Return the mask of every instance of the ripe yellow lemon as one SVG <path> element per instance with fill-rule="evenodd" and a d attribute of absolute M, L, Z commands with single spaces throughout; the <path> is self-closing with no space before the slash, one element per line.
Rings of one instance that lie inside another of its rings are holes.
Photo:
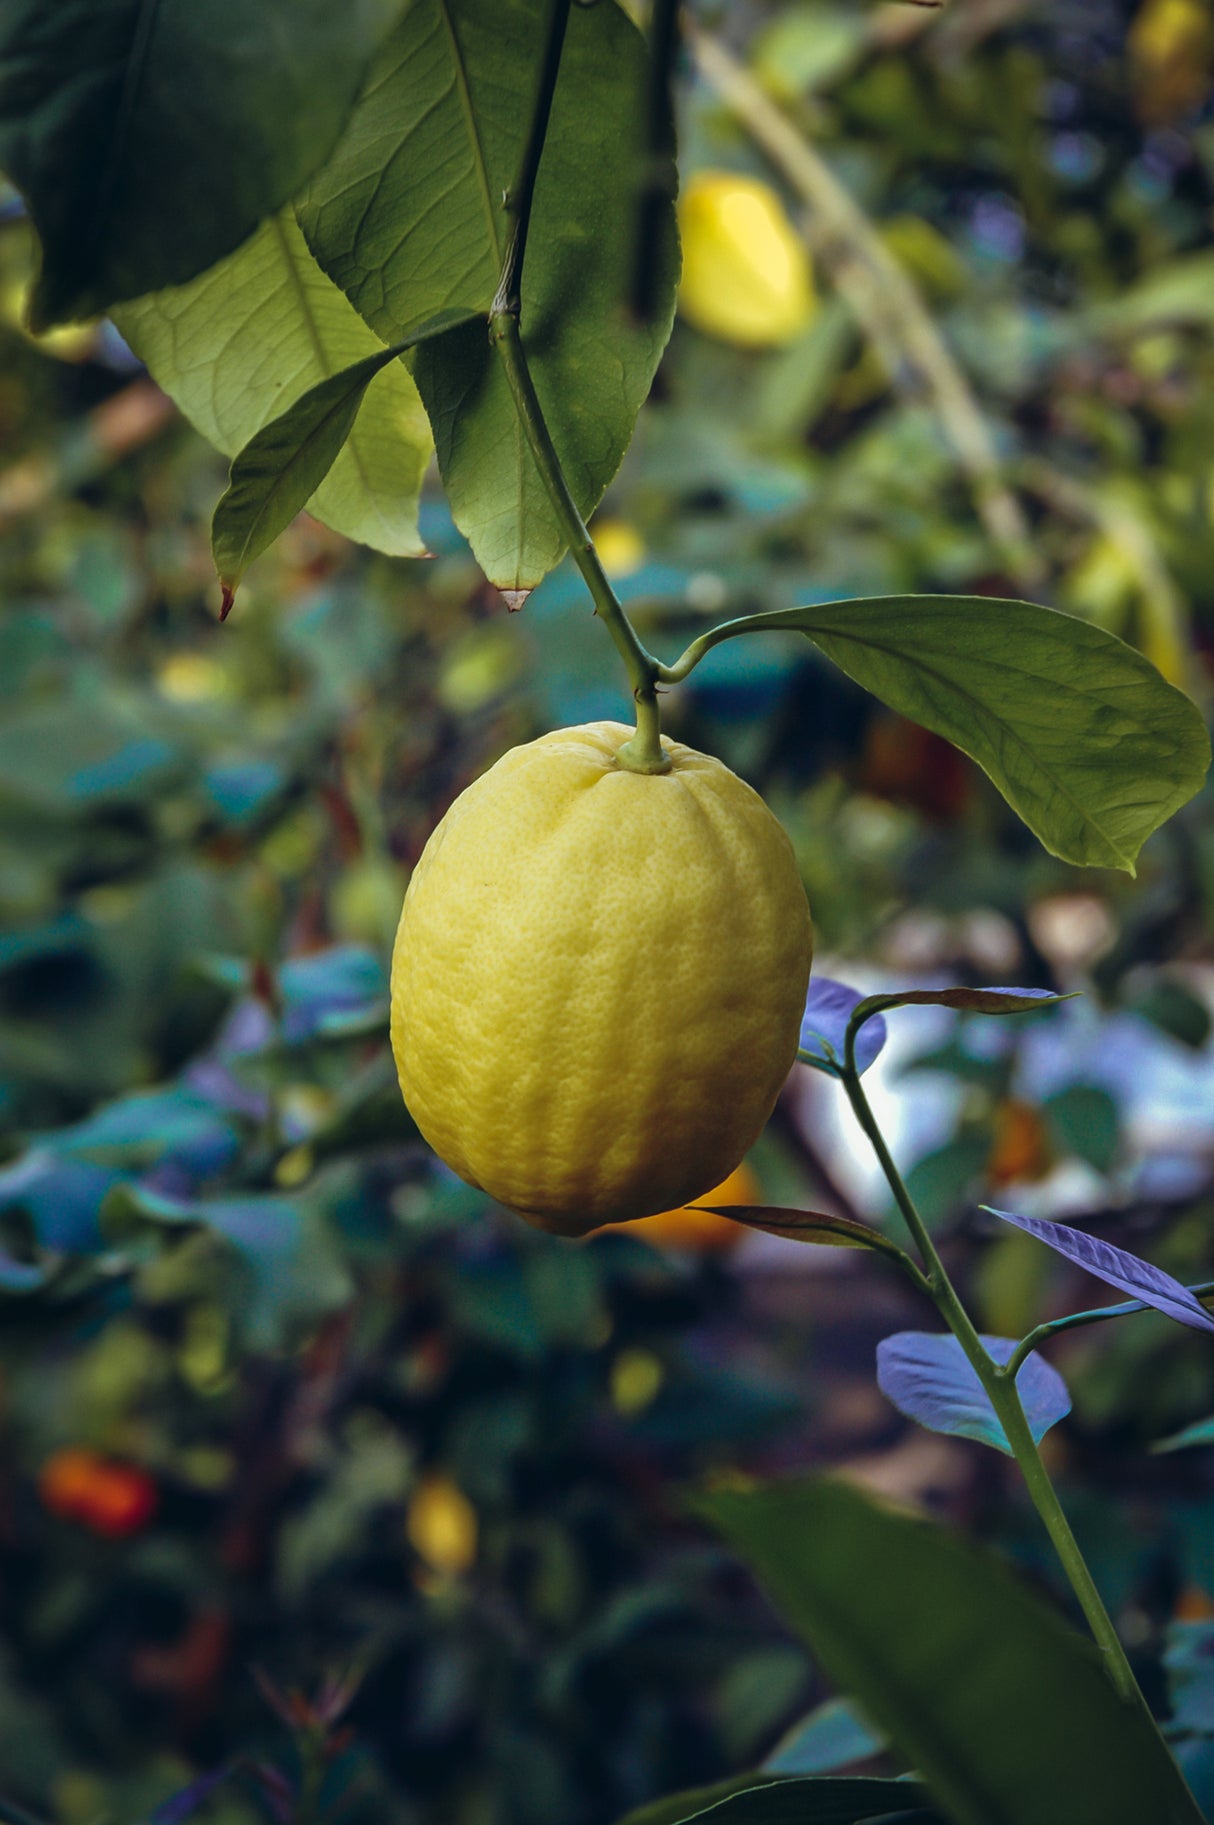
<path fill-rule="evenodd" d="M 762 181 L 723 171 L 702 171 L 688 180 L 678 204 L 683 253 L 679 308 L 685 319 L 702 332 L 747 348 L 778 347 L 790 341 L 805 328 L 813 314 L 814 296 L 809 258 L 776 193 Z"/>
<path fill-rule="evenodd" d="M 654 776 L 628 771 L 615 756 L 632 731 L 617 723 L 598 723 L 554 732 L 509 752 L 457 799 L 428 842 L 406 893 L 391 969 L 391 1034 L 403 1095 L 424 1137 L 456 1173 L 542 1228 L 570 1235 L 682 1206 L 726 1178 L 758 1137 L 795 1057 L 813 948 L 809 912 L 788 838 L 760 797 L 719 761 L 665 739 L 671 770 Z"/>

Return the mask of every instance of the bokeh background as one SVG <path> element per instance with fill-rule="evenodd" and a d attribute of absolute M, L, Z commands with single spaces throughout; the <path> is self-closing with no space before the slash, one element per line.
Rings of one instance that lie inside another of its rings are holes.
<path fill-rule="evenodd" d="M 231 622 L 218 626 L 207 527 L 226 467 L 160 396 L 107 325 L 32 342 L 19 327 L 31 236 L 8 192 L 0 244 L 0 1818 L 53 1825 L 331 1820 L 398 1825 L 603 1825 L 647 1798 L 761 1762 L 802 1719 L 798 1766 L 896 1768 L 681 1500 L 695 1478 L 840 1466 L 995 1543 L 1056 1592 L 1055 1570 L 1009 1465 L 978 1447 L 909 1430 L 875 1390 L 875 1342 L 926 1315 L 876 1259 L 678 1218 L 570 1244 L 534 1234 L 437 1167 L 401 1108 L 386 1043 L 385 966 L 408 870 L 450 800 L 508 746 L 556 725 L 626 711 L 616 660 L 568 564 L 509 616 L 429 490 L 424 563 L 377 559 L 302 517 L 250 574 Z M 604 556 L 647 639 L 667 657 L 724 612 L 910 589 L 1029 595 L 1089 617 L 1133 642 L 1204 702 L 1214 641 L 1214 7 L 1205 0 L 959 0 L 944 10 L 824 3 L 702 7 L 680 79 L 689 289 L 651 404 L 596 523 Z M 822 970 L 862 987 L 995 981 L 1082 991 L 1082 999 L 1020 1024 L 906 1011 L 871 1082 L 899 1156 L 987 1330 L 1009 1334 L 1107 1295 L 1021 1234 L 994 1237 L 978 1202 L 1079 1219 L 1191 1281 L 1212 1274 L 1214 802 L 1207 791 L 1149 843 L 1136 880 L 1049 859 L 964 758 L 864 697 L 801 641 L 728 642 L 666 703 L 667 728 L 724 758 L 762 791 L 791 831 L 815 914 Z M 1083 1545 L 1204 1803 L 1214 1805 L 1214 1361 L 1204 1340 L 1151 1314 L 1073 1334 L 1052 1348 L 1076 1402 L 1048 1449 Z M 832 1085 L 800 1068 L 732 1195 L 889 1221 L 888 1202 Z M 755 179 L 810 252 L 810 284 L 778 232 L 727 200 Z M 735 296 L 779 299 L 780 327 L 757 333 Z"/>

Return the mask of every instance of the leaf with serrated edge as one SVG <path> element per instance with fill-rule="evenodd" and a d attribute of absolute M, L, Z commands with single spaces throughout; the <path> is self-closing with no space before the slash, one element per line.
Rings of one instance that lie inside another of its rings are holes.
<path fill-rule="evenodd" d="M 233 461 L 228 489 L 218 504 L 212 526 L 212 549 L 218 575 L 229 599 L 249 563 L 272 543 L 307 502 L 328 473 L 348 437 L 372 380 L 393 360 L 419 342 L 450 327 L 453 312 L 448 312 L 404 342 L 371 355 L 312 387 L 252 438 Z"/>
<path fill-rule="evenodd" d="M 1004 1428 L 957 1338 L 945 1333 L 902 1332 L 882 1340 L 877 1347 L 877 1378 L 879 1387 L 899 1412 L 927 1429 L 952 1436 L 967 1437 L 1013 1455 Z M 1069 1393 L 1059 1373 L 1033 1351 L 1017 1371 L 1016 1386 L 1034 1439 L 1038 1441 L 1072 1409 Z M 995 1361 L 1005 1366 L 1018 1347 L 1015 1339 L 983 1336 L 982 1342 Z"/>
<path fill-rule="evenodd" d="M 807 636 L 852 679 L 903 715 L 951 741 L 979 764 L 1047 850 L 1069 862 L 1134 870 L 1142 842 L 1200 789 L 1210 762 L 1210 743 L 1199 710 L 1137 651 L 1096 625 L 1039 605 L 985 597 L 909 595 L 859 599 L 760 613 L 730 624 L 711 643 L 750 631 L 797 631 Z"/>
<path fill-rule="evenodd" d="M 444 306 L 488 311 L 497 286 L 508 225 L 500 200 L 514 180 L 530 113 L 545 13 L 542 0 L 413 0 L 383 51 L 337 150 L 297 204 L 314 254 L 386 342 L 393 342 Z M 647 53 L 642 36 L 614 0 L 572 8 L 533 205 L 522 285 L 521 334 L 541 406 L 567 481 L 582 514 L 588 515 L 618 467 L 672 324 L 677 266 L 673 202 L 662 211 L 656 311 L 646 326 L 630 320 L 626 308 L 636 197 L 627 167 L 628 123 L 644 105 Z M 439 463 L 454 517 L 490 580 L 505 590 L 536 585 L 565 550 L 565 539 L 523 436 L 501 360 L 478 325 L 428 343 L 411 364 L 434 428 Z"/>
<path fill-rule="evenodd" d="M 1170 1275 L 1129 1252 L 1062 1223 L 1026 1217 L 984 1205 L 983 1209 L 1033 1236 L 1107 1284 L 1112 1285 L 1179 1322 L 1196 1329 L 1214 1331 L 1214 1320 L 1197 1298 L 1187 1287 Z"/>
<path fill-rule="evenodd" d="M 694 1510 L 728 1539 L 757 1575 L 786 1623 L 804 1637 L 821 1669 L 837 1689 L 856 1700 L 913 1765 L 955 1825 L 1199 1825 L 1201 1815 L 1150 1719 L 1118 1697 L 1097 1649 L 1012 1576 L 1000 1561 L 927 1522 L 887 1507 L 836 1479 L 713 1491 L 695 1498 Z"/>
<path fill-rule="evenodd" d="M 42 242 L 42 266 L 33 303 L 34 326 L 95 316 L 115 303 L 190 280 L 235 249 L 265 218 L 288 202 L 330 153 L 370 63 L 397 10 L 397 0 L 265 0 L 208 0 L 204 8 L 183 0 L 6 0 L 0 11 L 0 162 L 26 197 Z"/>
<path fill-rule="evenodd" d="M 117 326 L 156 379 L 200 432 L 225 454 L 235 455 L 253 436 L 310 388 L 359 361 L 383 353 L 385 346 L 313 260 L 290 213 L 269 221 L 238 252 L 190 284 L 141 299 L 113 312 Z M 417 523 L 419 488 L 432 447 L 427 419 L 413 382 L 402 363 L 390 361 L 369 386 L 349 438 L 307 506 L 315 517 L 347 536 L 394 557 L 424 554 Z"/>

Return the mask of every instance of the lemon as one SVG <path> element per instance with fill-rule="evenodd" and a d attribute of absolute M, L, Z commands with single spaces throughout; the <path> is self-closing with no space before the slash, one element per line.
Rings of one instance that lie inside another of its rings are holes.
<path fill-rule="evenodd" d="M 727 1178 L 760 1133 L 795 1057 L 813 948 L 809 912 L 788 838 L 758 795 L 717 760 L 665 739 L 670 771 L 644 776 L 620 766 L 615 756 L 632 731 L 607 721 L 558 731 L 510 751 L 460 796 L 431 836 L 406 892 L 392 963 L 390 1032 L 404 1098 L 424 1137 L 456 1173 L 543 1229 L 569 1235 L 679 1207 Z"/>
<path fill-rule="evenodd" d="M 678 307 L 686 320 L 702 332 L 747 348 L 778 347 L 790 341 L 806 327 L 814 311 L 814 296 L 809 258 L 776 193 L 764 182 L 727 172 L 703 171 L 690 178 L 679 201 L 679 220 L 684 255 Z"/>

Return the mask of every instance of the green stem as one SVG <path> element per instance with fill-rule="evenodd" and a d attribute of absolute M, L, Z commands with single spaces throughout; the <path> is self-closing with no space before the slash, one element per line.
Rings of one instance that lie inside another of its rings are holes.
<path fill-rule="evenodd" d="M 572 0 L 550 0 L 544 31 L 544 50 L 528 134 L 523 147 L 516 180 L 502 201 L 511 224 L 496 295 L 491 306 L 492 313 L 511 312 L 517 317 L 521 309 L 522 272 L 534 192 L 548 126 Z"/>
<path fill-rule="evenodd" d="M 497 291 L 489 314 L 490 337 L 501 358 L 521 426 L 571 552 L 628 673 L 636 708 L 637 733 L 617 751 L 617 760 L 625 769 L 651 775 L 668 771 L 671 763 L 661 746 L 657 683 L 661 667 L 640 641 L 611 586 L 562 469 L 535 387 L 520 334 L 521 282 L 533 198 L 572 0 L 550 0 L 542 65 L 531 120 L 515 185 L 504 200 L 511 226 Z"/>
<path fill-rule="evenodd" d="M 1043 1341 L 1061 1332 L 1140 1312 L 1155 1309 L 1143 1301 L 1134 1300 L 1103 1307 L 1081 1311 L 1039 1324 L 1022 1339 L 1003 1371 L 1008 1377 L 1013 1379 L 1026 1358 Z M 1193 1284 L 1187 1289 L 1200 1299 L 1214 1293 L 1214 1281 Z"/>
<path fill-rule="evenodd" d="M 896 1203 L 922 1256 L 930 1295 L 976 1373 L 1002 1426 L 1034 1505 L 1050 1537 L 1090 1629 L 1103 1654 L 1111 1680 L 1121 1695 L 1151 1716 L 1121 1644 L 1046 1471 L 1023 1408 L 1013 1375 L 992 1360 L 948 1275 L 931 1236 L 893 1160 L 861 1084 L 854 1057 L 855 1030 L 849 1028 L 842 1081 L 854 1114 L 877 1156 Z"/>
<path fill-rule="evenodd" d="M 573 555 L 594 600 L 596 614 L 603 620 L 623 661 L 632 686 L 637 718 L 637 734 L 620 748 L 616 757 L 626 769 L 650 774 L 668 771 L 671 763 L 660 744 L 660 713 L 656 687 L 657 663 L 644 648 L 611 587 L 559 463 L 535 390 L 521 340 L 517 314 L 500 310 L 490 318 L 490 335 L 501 357 L 524 433 Z"/>

